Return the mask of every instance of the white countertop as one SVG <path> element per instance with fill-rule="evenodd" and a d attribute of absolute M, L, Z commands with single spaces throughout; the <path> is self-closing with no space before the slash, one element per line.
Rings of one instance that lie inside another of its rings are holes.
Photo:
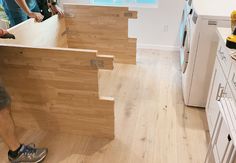
<path fill-rule="evenodd" d="M 193 5 L 192 3 L 193 8 L 200 17 L 207 18 L 217 19 L 224 20 L 230 20 L 231 11 L 236 10 L 236 0 L 193 0 Z"/>
<path fill-rule="evenodd" d="M 217 33 L 219 37 L 219 39 L 221 39 L 226 45 L 226 38 L 232 34 L 231 28 L 217 28 Z M 230 55 L 231 54 L 236 53 L 236 50 L 227 48 Z"/>

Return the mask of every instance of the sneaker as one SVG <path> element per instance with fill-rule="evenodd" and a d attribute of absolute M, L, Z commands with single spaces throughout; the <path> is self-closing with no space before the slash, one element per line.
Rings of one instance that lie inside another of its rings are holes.
<path fill-rule="evenodd" d="M 9 155 L 8 157 L 11 163 L 38 163 L 42 162 L 47 155 L 48 151 L 46 148 L 35 148 L 34 145 L 22 145 L 21 149 L 19 151 L 18 157 L 16 158 L 11 158 Z"/>

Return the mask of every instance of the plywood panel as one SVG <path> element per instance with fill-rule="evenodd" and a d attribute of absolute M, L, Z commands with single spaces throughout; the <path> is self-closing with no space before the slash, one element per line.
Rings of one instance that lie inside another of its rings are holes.
<path fill-rule="evenodd" d="M 14 34 L 16 38 L 15 40 L 6 40 L 0 39 L 0 43 L 9 44 L 25 45 L 29 46 L 38 47 L 68 47 L 67 43 L 67 39 L 65 31 L 65 23 L 64 19 L 59 19 L 57 15 L 56 15 L 43 22 L 39 23 L 35 22 L 34 19 L 30 19 L 8 30 L 9 32 Z"/>
<path fill-rule="evenodd" d="M 66 30 L 68 41 L 68 47 L 73 48 L 82 48 L 98 50 L 100 54 L 105 55 L 114 55 L 114 61 L 117 63 L 121 63 L 136 64 L 136 38 L 128 38 L 128 18 L 137 18 L 137 11 L 129 11 L 127 7 L 116 7 L 100 6 L 82 5 L 68 4 L 64 4 L 65 14 Z"/>
<path fill-rule="evenodd" d="M 113 99 L 100 99 L 98 92 L 98 69 L 113 69 L 113 57 L 109 56 L 101 56 L 97 55 L 97 51 L 91 50 L 61 49 L 47 48 L 49 49 L 15 46 L 0 46 L 0 76 L 4 82 L 12 98 L 12 104 L 13 116 L 16 122 L 20 127 L 41 129 L 45 130 L 101 137 L 114 138 L 114 103 Z"/>

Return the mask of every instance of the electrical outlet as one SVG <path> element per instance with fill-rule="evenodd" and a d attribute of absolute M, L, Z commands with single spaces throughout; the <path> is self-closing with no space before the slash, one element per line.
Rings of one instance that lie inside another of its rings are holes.
<path fill-rule="evenodd" d="M 166 32 L 168 32 L 168 27 L 169 29 L 168 25 L 164 25 L 163 31 Z"/>

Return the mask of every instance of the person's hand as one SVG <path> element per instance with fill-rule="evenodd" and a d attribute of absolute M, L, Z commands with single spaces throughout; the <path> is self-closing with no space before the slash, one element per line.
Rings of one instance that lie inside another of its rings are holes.
<path fill-rule="evenodd" d="M 7 31 L 8 30 L 2 29 L 0 27 L 0 38 L 3 39 L 15 39 L 15 36 Z"/>
<path fill-rule="evenodd" d="M 50 5 L 50 9 L 51 9 L 53 15 L 58 14 L 58 16 L 62 18 L 63 16 L 64 18 L 64 13 L 62 9 L 56 5 Z"/>
<path fill-rule="evenodd" d="M 1 37 L 7 34 L 8 32 L 8 31 L 0 28 L 0 37 Z"/>
<path fill-rule="evenodd" d="M 31 18 L 33 18 L 37 21 L 35 22 L 41 22 L 42 21 L 44 17 L 41 13 L 35 12 L 31 12 L 27 15 Z"/>

